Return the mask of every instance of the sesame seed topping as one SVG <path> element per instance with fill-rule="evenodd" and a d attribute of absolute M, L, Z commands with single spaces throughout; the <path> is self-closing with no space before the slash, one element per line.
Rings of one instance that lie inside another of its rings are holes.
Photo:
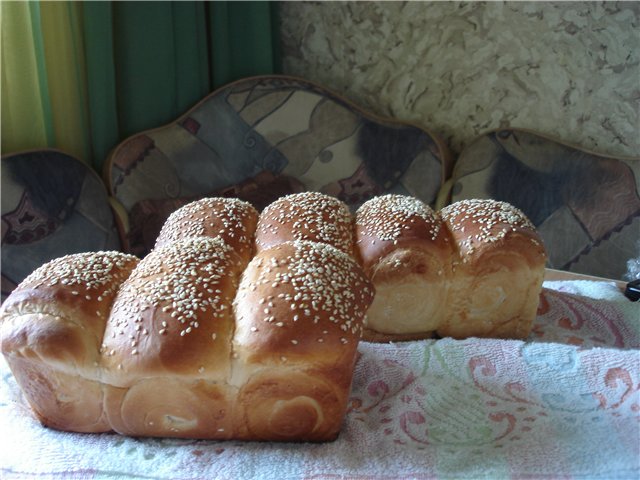
<path fill-rule="evenodd" d="M 157 237 L 156 248 L 177 240 L 189 237 L 217 237 L 232 245 L 238 245 L 238 252 L 242 254 L 252 252 L 254 232 L 248 230 L 257 222 L 258 212 L 250 203 L 235 198 L 217 197 L 199 199 L 190 203 L 173 212 L 168 218 Z"/>
<path fill-rule="evenodd" d="M 352 250 L 353 238 L 352 224 L 353 218 L 346 204 L 334 197 L 317 192 L 304 192 L 284 196 L 269 205 L 261 213 L 256 232 L 256 244 L 263 249 L 275 244 L 285 241 L 298 240 L 308 240 L 330 244 L 342 251 L 350 254 Z M 285 276 L 281 279 L 285 283 L 289 281 L 289 277 Z M 290 233 L 284 234 L 278 234 L 283 230 Z"/>
<path fill-rule="evenodd" d="M 376 240 L 389 241 L 396 245 L 399 239 L 407 229 L 406 222 L 415 223 L 416 227 L 423 229 L 430 238 L 434 239 L 438 236 L 441 226 L 441 221 L 437 212 L 419 199 L 409 196 L 394 194 L 389 194 L 375 197 L 364 203 L 356 212 L 356 225 L 360 233 L 372 238 L 372 244 L 375 244 Z"/>
<path fill-rule="evenodd" d="M 458 243 L 461 253 L 472 254 L 478 245 L 498 242 L 505 238 L 509 233 L 518 230 L 528 230 L 535 233 L 535 227 L 521 211 L 509 203 L 488 199 L 471 199 L 456 202 L 443 208 L 441 214 L 452 233 L 463 233 L 470 228 L 476 234 L 463 237 Z M 464 264 L 466 259 L 462 258 Z"/>
<path fill-rule="evenodd" d="M 42 286 L 54 286 L 58 284 L 77 287 L 86 291 L 82 294 L 90 301 L 92 293 L 102 297 L 110 297 L 116 294 L 119 287 L 129 274 L 131 269 L 137 264 L 138 260 L 135 256 L 113 251 L 97 251 L 72 254 L 57 258 L 46 263 L 34 271 L 21 282 L 20 287 L 31 287 L 38 288 Z M 73 289 L 70 293 L 75 296 L 81 295 L 80 290 Z"/>
<path fill-rule="evenodd" d="M 155 249 L 141 261 L 122 285 L 114 302 L 107 328 L 106 338 L 113 337 L 118 333 L 130 338 L 131 355 L 137 354 L 141 335 L 148 335 L 150 330 L 160 336 L 173 335 L 184 337 L 194 333 L 205 321 L 209 323 L 229 311 L 232 299 L 226 291 L 234 291 L 227 286 L 234 283 L 233 275 L 239 275 L 241 268 L 240 259 L 223 240 L 206 237 L 197 237 L 177 241 Z M 204 283 L 221 292 L 203 295 Z M 106 341 L 109 348 L 121 344 L 117 339 Z M 157 324 L 149 323 L 156 316 L 161 316 Z M 217 336 L 214 332 L 210 337 L 215 341 Z"/>
<path fill-rule="evenodd" d="M 359 334 L 359 329 L 352 330 L 361 324 L 363 315 L 360 306 L 369 304 L 373 295 L 371 284 L 351 257 L 330 245 L 311 241 L 294 241 L 281 244 L 259 253 L 252 261 L 242 279 L 238 298 L 243 300 L 236 304 L 236 313 L 243 312 L 245 308 L 249 309 L 250 315 L 258 320 L 267 328 L 265 335 L 282 335 L 283 341 L 282 348 L 286 345 L 298 345 L 306 340 L 300 337 L 292 338 L 290 334 L 312 328 L 318 331 L 340 329 L 343 337 Z M 275 277 L 283 278 L 285 274 L 289 280 L 282 292 L 272 295 L 270 299 L 261 292 L 254 294 L 249 293 L 252 285 L 269 286 Z M 245 306 L 252 303 L 252 294 L 257 302 L 261 297 L 278 312 L 289 311 L 285 319 L 275 322 L 273 315 L 265 317 L 256 312 L 256 308 Z M 271 327 L 289 327 L 276 334 Z M 273 266 L 271 255 L 277 255 L 278 267 Z M 341 345 L 340 341 L 334 342 L 325 341 L 332 346 Z M 242 292 L 248 293 L 249 297 L 243 297 Z"/>

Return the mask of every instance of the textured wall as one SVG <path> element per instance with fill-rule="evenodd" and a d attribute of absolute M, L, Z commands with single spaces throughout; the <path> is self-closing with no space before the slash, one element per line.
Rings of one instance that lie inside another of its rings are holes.
<path fill-rule="evenodd" d="M 640 27 L 640 3 L 534 2 L 485 3 L 431 2 L 281 2 L 284 73 L 301 76 L 320 83 L 376 113 L 416 123 L 442 136 L 456 153 L 477 135 L 489 129 L 507 126 L 529 128 L 599 152 L 615 155 L 640 155 Z"/>

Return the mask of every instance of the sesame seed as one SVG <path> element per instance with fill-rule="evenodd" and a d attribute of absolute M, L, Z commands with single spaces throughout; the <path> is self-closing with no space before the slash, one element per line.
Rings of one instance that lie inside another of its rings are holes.
<path fill-rule="evenodd" d="M 346 253 L 351 253 L 353 241 L 352 218 L 348 206 L 336 198 L 317 192 L 304 192 L 284 196 L 269 205 L 261 213 L 256 232 L 256 243 L 263 247 L 289 240 L 309 240 L 329 244 Z M 279 227 L 285 227 L 291 234 L 286 238 L 278 238 Z M 290 279 L 283 276 L 283 282 L 287 283 Z"/>
<path fill-rule="evenodd" d="M 286 252 L 279 255 L 277 265 L 273 258 L 259 254 L 248 267 L 257 269 L 242 279 L 239 292 L 239 298 L 244 293 L 248 293 L 243 302 L 253 298 L 249 292 L 252 283 L 270 285 L 275 278 L 284 278 L 285 274 L 289 280 L 282 291 L 263 299 L 279 312 L 283 307 L 292 312 L 289 318 L 303 329 L 320 327 L 319 332 L 329 324 L 341 328 L 347 341 L 359 338 L 363 314 L 359 312 L 358 304 L 370 302 L 373 293 L 369 282 L 348 255 L 327 244 L 307 241 L 295 241 L 274 247 Z M 272 315 L 261 318 L 264 322 L 271 323 L 278 327 L 285 327 L 286 320 L 276 321 Z M 299 345 L 299 339 L 292 340 L 289 336 L 286 342 L 292 345 Z M 260 296 L 256 294 L 254 302 L 259 302 Z M 258 266 L 261 261 L 263 266 Z"/>
<path fill-rule="evenodd" d="M 377 239 L 384 241 L 390 241 L 396 245 L 406 229 L 407 220 L 419 228 L 435 237 L 440 230 L 441 222 L 438 214 L 426 204 L 419 199 L 409 196 L 393 194 L 389 194 L 375 197 L 364 203 L 356 212 L 356 225 L 361 232 L 372 239 L 371 244 L 375 245 Z"/>
<path fill-rule="evenodd" d="M 171 214 L 163 226 L 156 240 L 156 248 L 163 246 L 180 239 L 191 237 L 204 237 L 219 238 L 226 242 L 238 245 L 238 252 L 242 255 L 247 254 L 253 250 L 252 232 L 246 232 L 257 222 L 258 212 L 250 203 L 235 198 L 211 197 L 192 202 L 178 209 Z M 251 234 L 238 236 L 238 241 L 230 242 L 230 240 L 236 237 L 237 232 L 245 232 Z"/>
<path fill-rule="evenodd" d="M 458 201 L 443 208 L 441 214 L 443 219 L 453 233 L 459 232 L 464 233 L 468 224 L 474 225 L 474 230 L 477 229 L 477 233 L 459 242 L 461 253 L 467 255 L 473 253 L 476 245 L 497 242 L 502 240 L 511 232 L 518 230 L 528 230 L 535 233 L 535 227 L 521 211 L 509 203 L 488 199 L 471 199 Z"/>

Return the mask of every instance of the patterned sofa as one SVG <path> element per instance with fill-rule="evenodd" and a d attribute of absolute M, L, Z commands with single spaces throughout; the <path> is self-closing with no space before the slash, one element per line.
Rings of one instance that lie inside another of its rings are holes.
<path fill-rule="evenodd" d="M 419 126 L 375 116 L 330 91 L 307 80 L 282 76 L 264 76 L 242 79 L 213 92 L 172 123 L 134 135 L 116 146 L 105 163 L 102 182 L 85 164 L 55 149 L 6 155 L 2 159 L 2 298 L 28 273 L 50 258 L 82 250 L 119 249 L 143 256 L 149 251 L 163 222 L 172 211 L 190 201 L 205 196 L 237 196 L 253 203 L 259 210 L 281 195 L 306 190 L 321 191 L 344 200 L 353 210 L 373 195 L 399 193 L 416 196 L 436 208 L 463 198 L 494 198 L 507 201 L 521 208 L 540 229 L 549 253 L 549 267 L 622 280 L 629 260 L 640 257 L 640 159 L 610 157 L 585 151 L 531 131 L 510 128 L 487 132 L 471 143 L 454 162 L 443 140 Z"/>
<path fill-rule="evenodd" d="M 353 208 L 375 195 L 392 192 L 414 195 L 433 205 L 442 185 L 450 172 L 451 157 L 443 142 L 434 135 L 416 126 L 376 117 L 361 110 L 349 102 L 315 84 L 299 79 L 272 76 L 243 79 L 210 94 L 182 116 L 168 125 L 138 134 L 124 141 L 113 151 L 105 165 L 104 177 L 110 193 L 120 204 L 119 212 L 128 214 L 130 229 L 123 220 L 123 237 L 131 250 L 142 253 L 148 248 L 148 238 L 154 238 L 159 228 L 158 222 L 178 206 L 198 197 L 217 195 L 236 195 L 251 201 L 259 208 L 283 194 L 304 190 L 316 190 L 338 197 Z"/>

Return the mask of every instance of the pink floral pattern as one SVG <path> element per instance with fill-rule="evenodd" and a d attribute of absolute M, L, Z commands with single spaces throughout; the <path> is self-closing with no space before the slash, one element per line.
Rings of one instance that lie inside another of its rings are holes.
<path fill-rule="evenodd" d="M 542 290 L 537 318 L 534 325 L 532 340 L 536 341 L 553 342 L 589 347 L 639 348 L 638 323 L 640 323 L 640 305 L 638 309 L 638 315 L 635 322 L 625 322 L 624 313 L 618 309 L 615 303 L 595 302 L 591 299 L 573 293 L 546 289 Z"/>

